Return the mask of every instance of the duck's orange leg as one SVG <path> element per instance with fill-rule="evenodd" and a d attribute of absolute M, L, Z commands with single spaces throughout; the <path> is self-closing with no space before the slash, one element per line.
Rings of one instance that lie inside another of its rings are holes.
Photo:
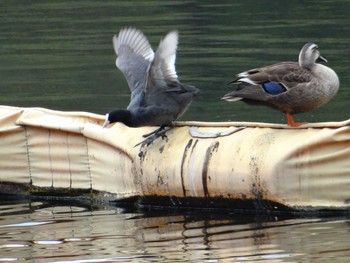
<path fill-rule="evenodd" d="M 286 116 L 287 114 L 288 125 L 292 127 L 298 127 L 304 124 L 306 124 L 306 122 L 294 122 L 293 116 L 289 113 L 287 111 Z"/>

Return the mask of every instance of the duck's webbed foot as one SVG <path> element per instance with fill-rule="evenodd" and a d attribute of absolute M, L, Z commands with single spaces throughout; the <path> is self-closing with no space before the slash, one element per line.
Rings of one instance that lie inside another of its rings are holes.
<path fill-rule="evenodd" d="M 293 116 L 289 113 L 287 111 L 286 116 L 287 114 L 288 125 L 292 127 L 298 127 L 304 124 L 307 124 L 307 122 L 294 122 Z"/>
<path fill-rule="evenodd" d="M 160 137 L 163 139 L 166 139 L 167 137 L 165 133 L 174 127 L 171 127 L 173 126 L 165 128 L 167 127 L 164 125 L 163 125 L 159 128 L 155 130 L 150 133 L 144 135 L 142 136 L 147 138 L 134 146 L 135 147 L 141 145 L 141 147 L 145 146 L 149 146 L 154 140 Z"/>

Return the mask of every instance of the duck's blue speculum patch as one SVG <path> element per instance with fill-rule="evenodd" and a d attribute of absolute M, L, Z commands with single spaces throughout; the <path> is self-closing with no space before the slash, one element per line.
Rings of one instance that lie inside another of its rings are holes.
<path fill-rule="evenodd" d="M 288 90 L 281 84 L 276 82 L 266 82 L 262 84 L 262 86 L 265 92 L 272 95 L 277 95 L 282 93 Z"/>

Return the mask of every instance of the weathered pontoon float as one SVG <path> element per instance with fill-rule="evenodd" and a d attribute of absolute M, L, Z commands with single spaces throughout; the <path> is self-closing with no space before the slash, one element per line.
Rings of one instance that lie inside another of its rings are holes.
<path fill-rule="evenodd" d="M 208 208 L 254 209 L 268 211 L 318 211 L 323 210 L 350 211 L 350 121 L 312 124 L 305 125 L 300 128 L 290 128 L 285 125 L 258 123 L 240 123 L 178 122 L 175 128 L 167 132 L 167 138 L 159 138 L 147 146 L 134 146 L 143 140 L 143 135 L 156 127 L 130 128 L 118 123 L 105 129 L 101 127 L 104 116 L 83 112 L 63 112 L 37 108 L 23 108 L 0 106 L 0 193 L 5 194 L 52 196 L 83 198 L 141 205 Z"/>

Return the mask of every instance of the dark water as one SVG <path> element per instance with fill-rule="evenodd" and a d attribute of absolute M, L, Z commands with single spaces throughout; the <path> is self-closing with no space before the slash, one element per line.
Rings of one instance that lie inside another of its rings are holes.
<path fill-rule="evenodd" d="M 78 203 L 57 203 L 46 201 L 2 201 L 0 205 L 0 262 L 18 261 L 23 262 L 213 262 L 347 262 L 350 255 L 349 239 L 350 219 L 345 216 L 322 218 L 283 217 L 282 215 L 270 215 L 238 214 L 233 212 L 217 213 L 212 211 L 164 212 L 130 212 L 111 206 L 100 206 Z"/>
<path fill-rule="evenodd" d="M 19 106 L 37 106 L 60 110 L 78 110 L 89 111 L 103 114 L 115 107 L 126 107 L 129 99 L 129 89 L 122 75 L 115 66 L 115 56 L 112 44 L 112 36 L 118 32 L 121 27 L 132 25 L 141 28 L 150 40 L 153 48 L 157 48 L 160 38 L 173 29 L 179 30 L 180 40 L 176 65 L 180 81 L 197 86 L 203 92 L 182 120 L 222 121 L 231 120 L 285 122 L 285 115 L 266 108 L 253 108 L 240 102 L 236 103 L 228 103 L 219 99 L 232 88 L 226 85 L 238 73 L 248 69 L 280 61 L 291 60 L 296 61 L 301 47 L 307 42 L 317 42 L 323 55 L 329 60 L 328 65 L 338 73 L 341 83 L 340 91 L 329 104 L 311 113 L 299 115 L 301 119 L 311 122 L 322 121 L 343 120 L 349 118 L 350 79 L 347 68 L 350 63 L 350 1 L 328 1 L 292 0 L 283 2 L 262 0 L 230 1 L 67 1 L 30 1 L 13 0 L 0 2 L 0 63 L 1 89 L 0 104 Z"/>
<path fill-rule="evenodd" d="M 45 107 L 51 109 L 89 111 L 103 114 L 114 107 L 124 107 L 128 104 L 129 92 L 126 81 L 115 66 L 115 56 L 112 45 L 112 37 L 121 27 L 132 25 L 144 30 L 155 50 L 160 40 L 169 30 L 178 29 L 181 35 L 176 65 L 181 82 L 197 86 L 202 92 L 181 120 L 222 121 L 249 121 L 286 122 L 283 114 L 267 108 L 258 108 L 239 103 L 227 103 L 219 99 L 232 88 L 226 85 L 238 73 L 247 69 L 285 60 L 297 60 L 300 48 L 307 42 L 317 42 L 323 56 L 329 60 L 328 65 L 338 73 L 341 84 L 339 92 L 330 103 L 312 112 L 299 115 L 296 119 L 312 122 L 349 119 L 350 77 L 347 71 L 350 60 L 350 1 L 331 0 L 327 1 L 292 0 L 286 1 L 143 1 L 43 1 L 0 0 L 0 104 L 27 107 Z M 220 212 L 189 211 L 181 213 L 169 212 L 130 212 L 111 206 L 88 205 L 79 203 L 55 203 L 44 201 L 6 201 L 1 196 L 0 215 L 0 261 L 39 262 L 287 262 L 346 262 L 350 256 L 349 219 L 345 216 L 326 218 L 305 216 L 296 218 Z"/>

